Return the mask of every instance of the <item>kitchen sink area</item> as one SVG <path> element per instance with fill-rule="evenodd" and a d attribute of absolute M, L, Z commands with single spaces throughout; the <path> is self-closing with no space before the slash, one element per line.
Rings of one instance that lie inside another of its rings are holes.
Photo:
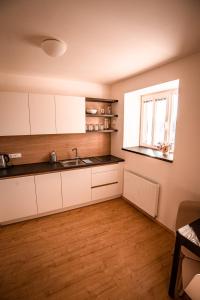
<path fill-rule="evenodd" d="M 71 167 L 81 166 L 85 165 L 109 163 L 114 162 L 117 160 L 118 162 L 118 157 L 116 160 L 114 156 L 110 155 L 105 155 L 107 156 L 101 156 L 85 158 L 79 158 L 64 160 L 59 161 L 59 162 L 64 168 Z"/>
<path fill-rule="evenodd" d="M 24 164 L 12 166 L 9 166 L 8 168 L 0 170 L 0 179 L 18 176 L 27 175 L 40 174 L 50 172 L 61 171 L 65 169 L 71 169 L 78 168 L 76 169 L 94 166 L 99 166 L 103 165 L 108 164 L 123 162 L 124 160 L 120 158 L 116 157 L 112 155 L 104 155 L 106 156 L 87 157 L 83 158 L 79 158 L 60 160 L 56 162 L 52 163 L 48 162 L 33 163 L 29 164 Z"/>
<path fill-rule="evenodd" d="M 59 161 L 59 162 L 64 168 L 71 167 L 81 166 L 85 165 L 98 164 L 102 162 L 111 162 L 111 159 L 114 157 L 109 155 L 104 157 L 109 157 L 109 160 L 108 158 L 103 161 L 102 159 L 101 161 L 101 157 L 95 157 L 83 158 L 79 158 L 64 160 Z"/>
<path fill-rule="evenodd" d="M 59 161 L 60 164 L 64 167 L 80 166 L 85 164 L 86 163 L 81 160 L 81 159 L 77 158 L 79 159 L 74 159 Z"/>

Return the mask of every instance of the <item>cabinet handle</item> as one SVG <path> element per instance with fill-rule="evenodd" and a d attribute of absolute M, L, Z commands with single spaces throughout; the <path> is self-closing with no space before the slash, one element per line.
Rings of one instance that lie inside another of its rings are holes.
<path fill-rule="evenodd" d="M 113 183 L 102 184 L 102 185 L 94 186 L 91 188 L 95 188 L 105 186 L 116 184 L 119 182 L 111 182 Z"/>

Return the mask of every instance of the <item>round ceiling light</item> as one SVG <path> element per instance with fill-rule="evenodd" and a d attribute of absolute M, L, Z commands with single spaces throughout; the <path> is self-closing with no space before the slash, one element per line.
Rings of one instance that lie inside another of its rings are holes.
<path fill-rule="evenodd" d="M 63 41 L 51 38 L 47 39 L 45 39 L 41 44 L 41 48 L 43 49 L 46 54 L 52 57 L 58 57 L 64 55 L 67 49 L 67 46 L 65 42 Z"/>

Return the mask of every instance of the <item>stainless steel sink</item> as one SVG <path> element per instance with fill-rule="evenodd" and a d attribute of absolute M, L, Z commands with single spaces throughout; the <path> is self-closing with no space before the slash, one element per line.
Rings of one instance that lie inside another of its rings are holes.
<path fill-rule="evenodd" d="M 63 167 L 67 167 L 78 166 L 86 164 L 80 159 L 69 159 L 71 160 L 67 160 L 59 161 L 59 162 Z"/>

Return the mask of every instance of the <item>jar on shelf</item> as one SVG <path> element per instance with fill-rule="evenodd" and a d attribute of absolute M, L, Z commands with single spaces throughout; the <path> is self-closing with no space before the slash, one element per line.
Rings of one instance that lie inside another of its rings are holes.
<path fill-rule="evenodd" d="M 111 127 L 112 129 L 116 129 L 117 127 L 117 122 L 114 118 L 111 122 Z"/>
<path fill-rule="evenodd" d="M 99 124 L 99 130 L 102 131 L 104 130 L 104 124 Z"/>
<path fill-rule="evenodd" d="M 94 126 L 94 130 L 97 131 L 99 130 L 99 124 L 95 124 Z"/>
<path fill-rule="evenodd" d="M 104 120 L 104 128 L 105 130 L 109 129 L 109 120 L 110 119 L 106 118 Z"/>
<path fill-rule="evenodd" d="M 105 113 L 105 109 L 103 108 L 100 109 L 100 114 L 104 115 Z"/>
<path fill-rule="evenodd" d="M 108 115 L 111 115 L 112 113 L 112 109 L 110 105 L 107 107 L 107 111 L 106 111 Z"/>
<path fill-rule="evenodd" d="M 93 124 L 89 124 L 88 126 L 88 130 L 91 131 L 95 130 L 94 129 L 94 128 Z"/>

